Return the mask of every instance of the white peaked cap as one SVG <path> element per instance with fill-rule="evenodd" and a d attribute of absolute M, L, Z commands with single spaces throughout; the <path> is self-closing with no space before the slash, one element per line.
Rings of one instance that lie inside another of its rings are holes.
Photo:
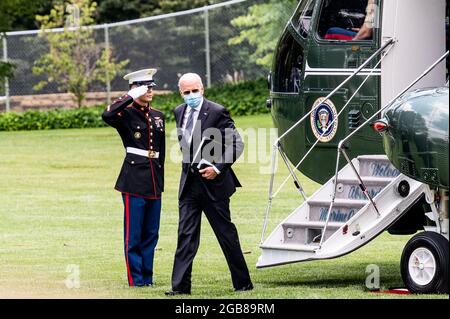
<path fill-rule="evenodd" d="M 153 75 L 157 73 L 157 69 L 141 69 L 143 70 L 136 71 L 128 74 L 124 76 L 124 79 L 129 81 L 129 84 L 136 82 L 150 81 L 154 81 L 153 79 Z"/>

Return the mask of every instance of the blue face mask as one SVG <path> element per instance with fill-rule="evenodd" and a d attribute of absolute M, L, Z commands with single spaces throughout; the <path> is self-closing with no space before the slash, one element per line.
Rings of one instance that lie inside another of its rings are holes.
<path fill-rule="evenodd" d="M 199 106 L 203 98 L 200 92 L 196 93 L 192 93 L 183 97 L 185 102 L 189 107 L 194 108 L 195 108 Z"/>

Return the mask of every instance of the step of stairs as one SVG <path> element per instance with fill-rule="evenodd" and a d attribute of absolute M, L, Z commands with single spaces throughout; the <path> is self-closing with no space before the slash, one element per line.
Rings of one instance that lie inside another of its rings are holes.
<path fill-rule="evenodd" d="M 364 194 L 352 166 L 348 164 L 340 170 L 336 186 L 337 192 L 332 212 L 328 213 L 335 186 L 333 177 L 287 217 L 277 227 L 261 246 L 263 252 L 256 266 L 260 268 L 300 261 L 334 258 L 355 250 L 380 234 L 380 230 L 386 229 L 404 212 L 406 207 L 414 202 L 428 186 L 415 181 L 403 175 L 391 164 L 386 155 L 369 155 L 355 158 L 351 162 L 358 172 L 368 191 L 379 209 L 384 210 L 382 215 L 377 215 Z M 410 196 L 404 198 L 398 195 L 396 188 L 399 180 L 408 180 L 411 186 Z M 329 220 L 325 233 L 324 232 L 327 216 Z M 347 234 L 361 234 L 361 236 L 352 236 Z M 323 244 L 319 247 L 321 240 Z"/>
<path fill-rule="evenodd" d="M 329 222 L 345 222 L 353 216 L 363 207 L 368 203 L 368 200 L 338 199 L 340 198 L 336 199 L 331 212 Z M 309 221 L 326 221 L 327 217 L 327 214 L 331 201 L 310 200 L 312 201 L 308 201 L 309 209 Z"/>
<path fill-rule="evenodd" d="M 342 199 L 350 199 L 363 200 L 367 199 L 360 186 L 360 181 L 356 178 L 339 178 L 337 184 L 337 190 L 336 197 Z M 392 180 L 392 178 L 378 177 L 364 177 L 363 181 L 367 188 L 372 198 L 373 198 L 389 184 Z"/>
<path fill-rule="evenodd" d="M 283 244 L 277 244 L 261 245 L 260 248 L 265 249 L 282 250 L 293 251 L 314 252 L 318 249 L 319 245 L 318 244 L 312 245 L 306 245 L 296 244 L 287 243 Z"/>
<path fill-rule="evenodd" d="M 287 222 L 282 224 L 284 235 L 284 243 L 287 244 L 291 243 L 309 245 L 319 243 L 322 235 L 325 224 L 325 222 L 317 221 L 305 221 L 303 222 Z M 327 226 L 327 230 L 326 232 L 325 239 L 332 235 L 336 231 L 344 225 L 346 224 L 344 223 L 329 222 Z"/>
<path fill-rule="evenodd" d="M 363 177 L 384 177 L 393 178 L 397 177 L 400 173 L 391 163 L 388 158 L 384 155 L 368 155 L 366 156 L 361 156 L 357 157 L 359 164 L 359 174 Z"/>

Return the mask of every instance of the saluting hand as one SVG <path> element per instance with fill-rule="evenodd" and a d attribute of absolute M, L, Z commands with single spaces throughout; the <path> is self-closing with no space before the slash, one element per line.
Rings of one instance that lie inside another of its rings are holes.
<path fill-rule="evenodd" d="M 208 180 L 212 180 L 216 178 L 218 174 L 216 172 L 213 167 L 207 167 L 207 168 L 200 170 L 199 171 L 200 174 L 202 174 L 202 177 Z"/>
<path fill-rule="evenodd" d="M 130 90 L 129 90 L 127 94 L 133 98 L 135 100 L 140 97 L 146 94 L 148 90 L 148 87 L 146 86 L 138 86 L 140 87 L 136 87 Z"/>

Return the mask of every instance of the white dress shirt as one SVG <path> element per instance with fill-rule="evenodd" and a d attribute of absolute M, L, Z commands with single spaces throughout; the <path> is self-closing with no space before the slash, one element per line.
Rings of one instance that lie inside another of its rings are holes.
<path fill-rule="evenodd" d="M 197 107 L 194 108 L 196 111 L 193 118 L 193 125 L 192 132 L 194 132 L 195 126 L 196 125 L 199 114 L 204 101 L 204 99 L 202 99 L 200 103 Z M 184 132 L 187 122 L 187 121 L 191 113 L 192 111 L 193 113 L 193 108 L 192 108 L 188 106 L 186 108 L 186 112 L 185 112 L 182 125 L 183 130 Z"/>

